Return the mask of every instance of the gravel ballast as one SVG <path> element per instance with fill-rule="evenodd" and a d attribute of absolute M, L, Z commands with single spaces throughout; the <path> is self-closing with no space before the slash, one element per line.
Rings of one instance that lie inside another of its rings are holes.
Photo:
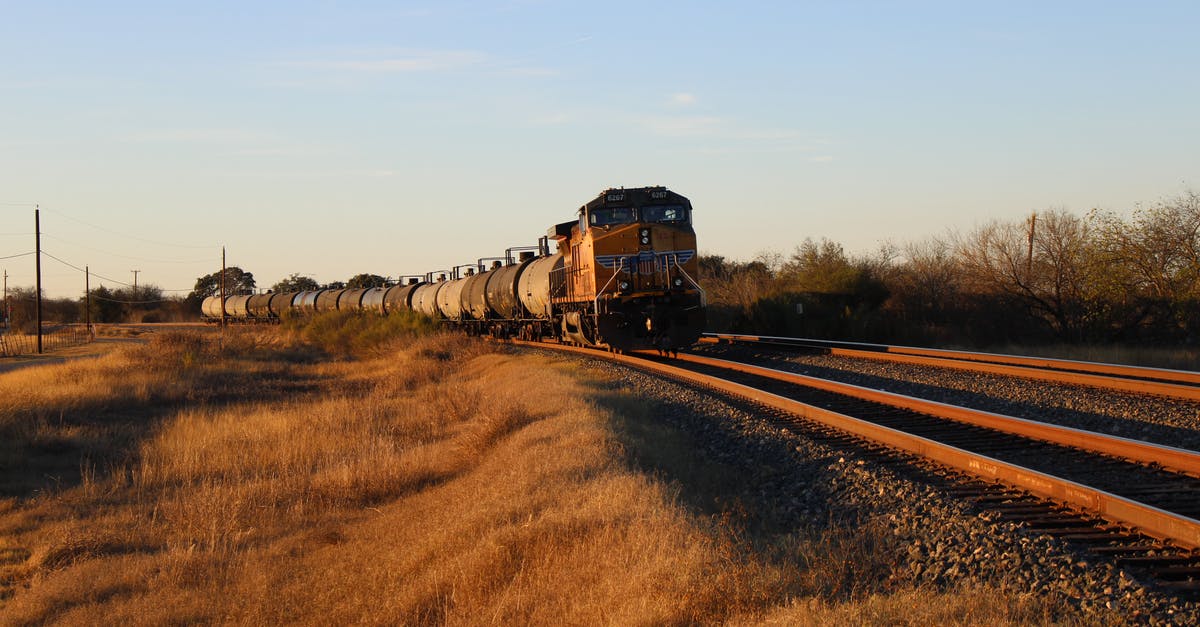
<path fill-rule="evenodd" d="M 688 433 L 694 441 L 695 454 L 740 472 L 748 484 L 743 499 L 756 514 L 771 519 L 771 528 L 852 534 L 863 529 L 874 530 L 872 551 L 856 591 L 884 591 L 902 582 L 948 590 L 974 586 L 1048 597 L 1076 614 L 1060 618 L 1108 623 L 1126 621 L 1145 624 L 1200 624 L 1200 603 L 1170 595 L 1138 581 L 1138 574 L 1118 568 L 1115 563 L 1042 534 L 1022 529 L 951 495 L 920 470 L 871 460 L 859 451 L 824 444 L 805 434 L 803 428 L 783 423 L 752 406 L 717 398 L 706 392 L 602 360 L 580 359 L 586 370 L 597 372 L 617 389 L 645 401 L 653 418 Z M 944 385 L 903 381 L 893 372 L 889 390 L 912 395 L 916 387 L 949 389 L 944 371 L 936 380 Z M 1051 392 L 994 402 L 1018 407 L 1029 403 L 1050 406 Z M 860 375 L 843 369 L 838 379 L 865 386 L 882 378 L 880 371 Z M 796 366 L 820 377 L 810 369 L 834 370 L 830 364 L 811 365 L 804 356 Z M 1015 390 L 1028 382 L 1009 382 L 1009 396 L 1020 396 Z M 1096 407 L 1111 407 L 1112 398 L 1096 400 Z M 980 408 L 1006 413 L 994 406 Z M 867 371 L 884 365 L 868 364 Z M 977 400 L 991 397 L 975 393 Z"/>
<path fill-rule="evenodd" d="M 1189 401 L 1038 381 L 951 369 L 827 355 L 800 354 L 725 345 L 710 345 L 695 348 L 693 352 L 706 356 L 747 362 L 796 373 L 1007 415 L 1192 450 L 1200 452 L 1200 404 Z"/>

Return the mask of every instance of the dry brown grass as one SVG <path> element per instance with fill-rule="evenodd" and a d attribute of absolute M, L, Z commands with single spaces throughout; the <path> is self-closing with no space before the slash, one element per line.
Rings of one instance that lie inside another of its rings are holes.
<path fill-rule="evenodd" d="M 25 477 L 0 502 L 0 599 L 0 624 L 322 623 L 422 624 L 535 623 L 545 624 L 824 623 L 1020 622 L 1044 616 L 1044 609 L 1028 599 L 904 590 L 839 602 L 820 595 L 822 569 L 760 555 L 727 516 L 705 514 L 682 503 L 675 485 L 630 466 L 628 450 L 614 437 L 612 409 L 596 403 L 597 391 L 562 364 L 543 357 L 513 355 L 460 337 L 438 335 L 393 343 L 390 353 L 357 361 L 313 362 L 296 346 L 284 346 L 269 332 L 249 331 L 220 338 L 175 334 L 100 360 L 0 375 L 0 429 L 15 436 L 5 463 L 30 455 L 72 460 L 79 470 L 54 482 Z M 812 559 L 853 560 L 865 546 L 850 534 L 842 545 L 797 535 L 791 547 Z M 53 438 L 72 443 L 56 453 L 37 448 Z M 638 421 L 635 401 L 625 400 Z"/>

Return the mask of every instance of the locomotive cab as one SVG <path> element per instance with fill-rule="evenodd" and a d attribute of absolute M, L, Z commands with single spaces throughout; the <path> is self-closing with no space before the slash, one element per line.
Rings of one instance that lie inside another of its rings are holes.
<path fill-rule="evenodd" d="M 579 209 L 578 222 L 557 225 L 550 235 L 556 239 L 565 264 L 553 290 L 555 306 L 563 311 L 563 336 L 574 342 L 624 350 L 639 348 L 691 345 L 697 340 L 704 327 L 704 295 L 694 278 L 698 273 L 695 233 L 692 227 L 691 204 L 685 197 L 661 187 L 609 190 Z"/>

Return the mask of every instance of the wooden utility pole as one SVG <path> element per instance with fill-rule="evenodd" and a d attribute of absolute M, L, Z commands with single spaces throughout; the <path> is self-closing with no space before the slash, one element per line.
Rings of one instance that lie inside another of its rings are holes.
<path fill-rule="evenodd" d="M 37 353 L 42 355 L 43 349 L 42 324 L 42 288 L 41 265 L 40 228 L 40 207 L 35 205 L 35 242 L 36 246 L 35 250 L 36 264 L 36 321 L 37 329 L 36 333 L 37 341 Z"/>
<path fill-rule="evenodd" d="M 226 257 L 225 248 L 223 245 L 222 250 L 222 265 L 220 279 L 220 299 L 221 313 L 220 326 L 223 328 L 226 324 L 226 313 L 225 309 L 226 295 L 225 289 L 226 271 Z"/>
<path fill-rule="evenodd" d="M 90 336 L 92 328 L 90 314 L 90 267 L 85 265 L 85 327 Z"/>
<path fill-rule="evenodd" d="M 1028 241 L 1027 258 L 1026 279 L 1027 283 L 1032 281 L 1032 260 L 1036 226 L 1037 215 L 1036 212 L 1031 215 L 1029 220 Z"/>
<path fill-rule="evenodd" d="M 10 319 L 10 315 L 7 298 L 7 281 L 8 275 L 5 268 L 3 275 L 3 308 L 0 312 L 4 317 L 4 322 L 5 330 L 7 331 L 10 325 L 9 321 Z"/>
<path fill-rule="evenodd" d="M 133 300 L 137 300 L 138 288 L 138 275 L 140 272 L 140 270 L 130 270 L 133 274 Z"/>

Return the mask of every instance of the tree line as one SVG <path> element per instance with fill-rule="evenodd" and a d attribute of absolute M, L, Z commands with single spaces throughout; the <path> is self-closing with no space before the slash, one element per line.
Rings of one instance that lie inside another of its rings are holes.
<path fill-rule="evenodd" d="M 932 345 L 990 345 L 1059 342 L 1179 344 L 1200 342 L 1200 193 L 1188 192 L 1123 215 L 1098 209 L 1081 216 L 1062 210 L 1041 211 L 1022 220 L 995 220 L 967 231 L 954 231 L 903 245 L 887 244 L 868 254 L 847 254 L 841 245 L 827 239 L 806 239 L 788 255 L 768 251 L 747 262 L 712 254 L 700 255 L 701 281 L 709 300 L 709 330 Z M 114 289 L 99 287 L 91 291 L 91 319 L 96 322 L 197 320 L 202 299 L 220 292 L 221 272 L 201 276 L 187 297 L 167 296 L 154 285 Z M 324 284 L 295 273 L 270 286 L 276 292 L 388 285 L 388 278 L 366 273 Z M 43 319 L 54 322 L 81 322 L 84 318 L 84 298 L 45 299 Z M 13 327 L 33 329 L 34 289 L 17 287 L 8 292 Z M 254 293 L 258 288 L 253 274 L 235 266 L 224 270 L 227 295 Z"/>
<path fill-rule="evenodd" d="M 90 320 L 95 323 L 147 322 L 178 322 L 199 320 L 200 306 L 205 298 L 219 294 L 222 272 L 218 271 L 198 278 L 193 289 L 185 296 L 166 295 L 162 289 L 151 284 L 113 289 L 101 286 L 89 290 L 90 298 L 43 298 L 43 318 L 45 322 L 61 324 L 81 323 L 89 319 L 88 310 L 90 306 Z M 338 281 L 322 284 L 309 277 L 293 274 L 272 286 L 270 290 L 283 292 L 351 287 L 376 287 L 388 284 L 388 278 L 363 272 L 344 282 Z M 8 290 L 7 304 L 10 329 L 33 333 L 36 329 L 36 290 L 31 287 L 15 287 Z M 225 288 L 227 295 L 250 294 L 257 292 L 257 283 L 252 273 L 235 266 L 225 268 Z M 6 313 L 0 309 L 0 330 Z"/>
<path fill-rule="evenodd" d="M 1082 216 L 1062 210 L 1041 211 L 1023 220 L 995 220 L 966 232 L 954 232 L 901 246 L 886 244 L 871 254 L 848 255 L 837 242 L 807 239 L 788 256 L 767 252 L 750 261 L 732 261 L 711 253 L 700 257 L 702 280 L 710 302 L 710 327 L 714 330 L 900 343 L 992 345 L 1010 343 L 1062 342 L 1179 344 L 1200 342 L 1200 194 L 1191 191 L 1124 215 L 1096 209 Z"/>
<path fill-rule="evenodd" d="M 173 322 L 195 320 L 198 316 L 189 309 L 190 305 L 183 297 L 165 295 L 162 289 L 151 284 L 138 286 L 136 290 L 131 287 L 111 288 L 100 286 L 89 290 L 90 298 L 42 298 L 43 322 L 65 324 L 82 323 L 89 319 L 93 322 Z M 16 287 L 9 289 L 6 303 L 9 316 L 8 323 L 12 330 L 33 333 L 36 329 L 36 290 L 32 287 Z M 4 312 L 0 312 L 0 319 L 4 319 Z"/>

